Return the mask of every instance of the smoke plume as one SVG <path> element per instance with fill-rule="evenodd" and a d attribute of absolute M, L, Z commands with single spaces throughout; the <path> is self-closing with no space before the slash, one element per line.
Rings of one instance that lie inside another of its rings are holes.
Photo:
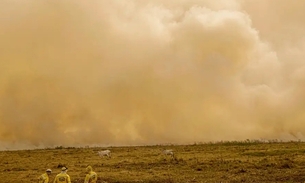
<path fill-rule="evenodd" d="M 39 147 L 101 145 L 137 145 L 167 143 L 186 143 L 227 140 L 263 139 L 304 140 L 305 100 L 305 21 L 305 2 L 301 0 L 290 1 L 282 0 L 257 1 L 233 0 L 169 0 L 164 2 L 160 0 L 115 0 L 111 1 L 103 0 L 82 1 L 78 0 L 28 1 L 6 0 L 0 2 L 0 149 Z"/>

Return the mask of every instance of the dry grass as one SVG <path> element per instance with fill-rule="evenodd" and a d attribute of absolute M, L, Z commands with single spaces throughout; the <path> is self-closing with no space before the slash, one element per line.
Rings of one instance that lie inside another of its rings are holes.
<path fill-rule="evenodd" d="M 83 148 L 69 148 L 59 147 L 52 149 L 44 149 L 13 151 L 0 151 L 0 182 L 6 183 L 10 182 L 19 183 L 24 183 L 37 182 L 36 178 L 48 168 L 53 170 L 51 182 L 62 166 L 67 166 L 69 169 L 68 173 L 71 177 L 73 183 L 82 183 L 85 176 L 84 170 L 87 165 L 91 165 L 98 174 L 99 178 L 98 182 L 117 183 L 133 183 L 137 182 L 154 183 L 171 183 L 222 182 L 266 182 L 270 183 L 275 182 L 305 182 L 305 143 L 299 142 L 291 142 L 287 143 L 279 142 L 275 142 L 263 143 L 255 141 L 246 141 L 244 142 L 229 142 L 171 146 L 152 146 L 130 147 L 113 147 L 107 148 L 112 151 L 112 159 L 101 158 L 97 155 L 97 151 L 105 149 L 101 147 Z M 161 151 L 167 148 L 173 149 L 176 154 L 174 159 L 162 155 Z"/>

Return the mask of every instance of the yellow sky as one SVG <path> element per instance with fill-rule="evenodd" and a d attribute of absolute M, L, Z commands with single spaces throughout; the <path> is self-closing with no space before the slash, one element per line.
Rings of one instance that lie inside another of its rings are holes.
<path fill-rule="evenodd" d="M 158 0 L 99 0 L 85 1 L 77 0 L 33 1 L 4 0 L 0 3 L 0 148 L 49 147 L 58 145 L 76 146 L 102 144 L 111 145 L 135 145 L 169 143 L 186 143 L 227 140 L 263 139 L 304 140 L 305 128 L 305 36 L 305 0 L 270 0 L 266 1 L 246 0 L 169 0 L 165 2 Z"/>

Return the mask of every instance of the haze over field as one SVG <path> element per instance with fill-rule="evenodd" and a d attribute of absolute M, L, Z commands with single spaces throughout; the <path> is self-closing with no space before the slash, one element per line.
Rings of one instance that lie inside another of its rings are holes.
<path fill-rule="evenodd" d="M 59 145 L 76 146 L 101 144 L 112 145 L 136 145 L 166 143 L 186 143 L 227 140 L 263 139 L 305 140 L 305 20 L 305 0 L 270 0 L 266 1 L 246 0 L 157 0 L 93 0 L 89 1 L 73 0 L 36 1 L 2 0 L 0 6 L 0 149 L 17 149 L 37 147 L 50 147 Z"/>

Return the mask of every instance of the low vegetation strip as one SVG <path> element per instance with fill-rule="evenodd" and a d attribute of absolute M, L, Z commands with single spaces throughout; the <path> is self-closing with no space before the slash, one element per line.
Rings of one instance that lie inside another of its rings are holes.
<path fill-rule="evenodd" d="M 244 141 L 242 142 L 233 142 L 207 143 L 188 145 L 163 145 L 130 147 L 90 147 L 82 148 L 66 147 L 28 150 L 10 151 L 0 151 L 0 182 L 28 183 L 37 182 L 37 178 L 41 174 L 48 168 L 52 169 L 53 171 L 50 177 L 51 183 L 64 165 L 69 168 L 68 174 L 70 175 L 72 183 L 83 183 L 85 175 L 85 168 L 90 164 L 98 175 L 98 183 L 134 183 L 138 182 L 149 183 L 173 183 L 218 182 L 266 182 L 270 183 L 275 182 L 305 182 L 305 143 L 301 142 L 267 142 L 269 143 Z M 107 148 L 111 153 L 111 158 L 106 158 L 99 156 L 98 152 L 104 151 Z M 168 156 L 163 149 L 169 149 L 175 152 L 174 156 Z"/>

